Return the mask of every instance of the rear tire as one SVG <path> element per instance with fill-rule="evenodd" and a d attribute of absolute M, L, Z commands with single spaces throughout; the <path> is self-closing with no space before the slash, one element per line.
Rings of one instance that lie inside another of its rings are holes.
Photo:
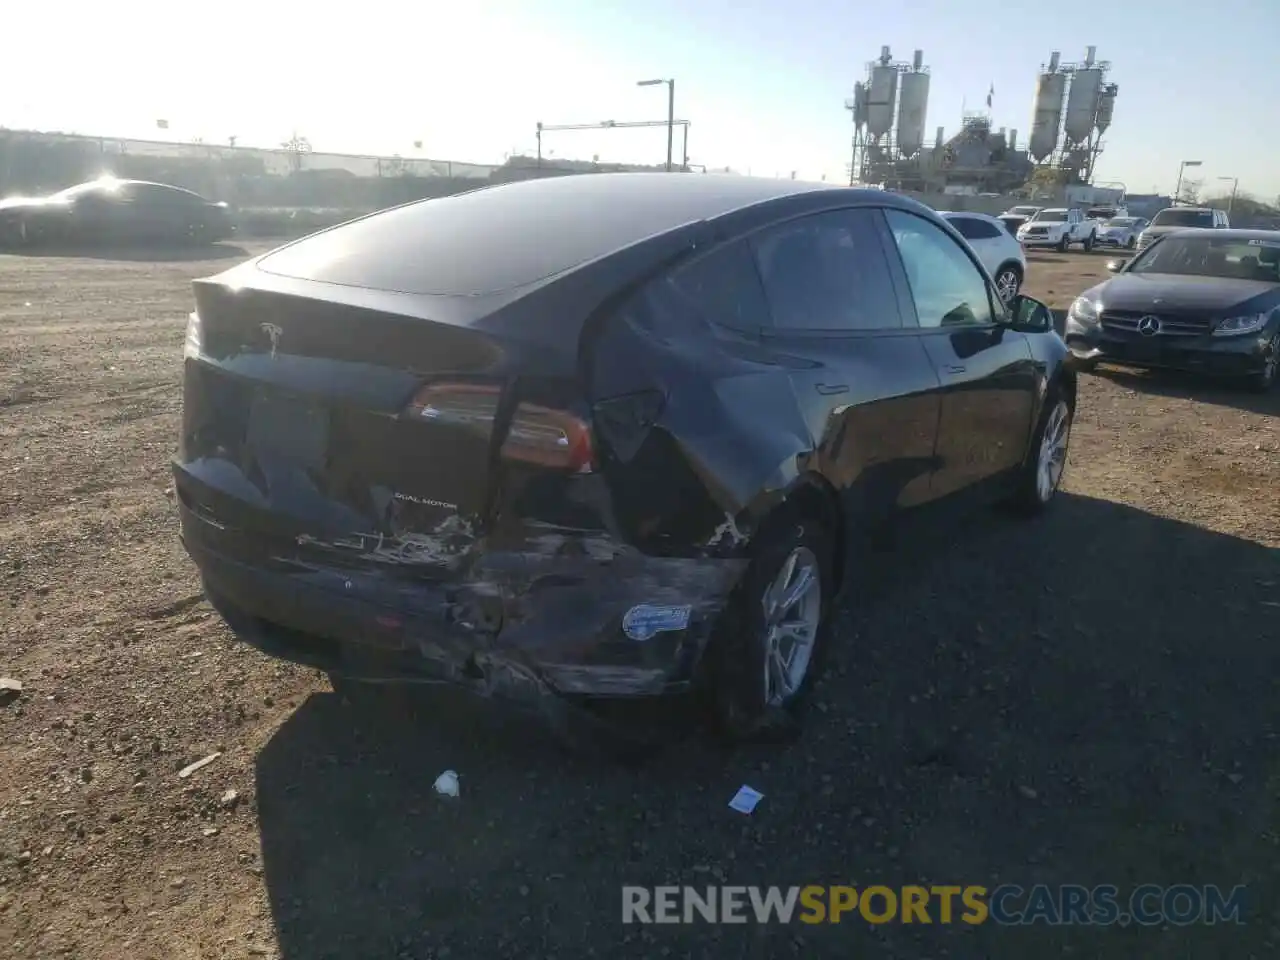
<path fill-rule="evenodd" d="M 828 621 L 836 586 L 834 576 L 834 538 L 825 525 L 812 514 L 791 514 L 761 531 L 759 548 L 721 616 L 711 647 L 711 697 L 717 728 L 731 742 L 791 738 L 799 732 L 798 712 L 821 669 L 828 638 Z"/>
<path fill-rule="evenodd" d="M 1048 507 L 1056 496 L 1066 467 L 1071 429 L 1074 413 L 1074 404 L 1058 383 L 1049 390 L 1026 461 L 1020 470 L 1010 503 L 1020 514 L 1033 515 L 1041 512 Z"/>
<path fill-rule="evenodd" d="M 1011 263 L 1002 266 L 995 277 L 995 283 L 997 291 L 1003 302 L 1008 303 L 1015 297 L 1020 289 L 1022 278 L 1021 272 L 1018 267 Z"/>

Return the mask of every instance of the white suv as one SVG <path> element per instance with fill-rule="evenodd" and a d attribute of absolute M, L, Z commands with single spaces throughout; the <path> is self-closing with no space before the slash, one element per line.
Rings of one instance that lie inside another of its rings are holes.
<path fill-rule="evenodd" d="M 940 211 L 940 213 L 966 240 L 993 279 L 1001 299 L 1008 303 L 1018 292 L 1026 272 L 1026 261 L 1022 247 L 997 218 L 980 213 Z"/>
<path fill-rule="evenodd" d="M 1161 236 L 1167 233 L 1182 229 L 1193 228 L 1227 229 L 1230 225 L 1227 213 L 1221 209 L 1198 207 L 1171 207 L 1160 210 L 1138 237 L 1137 248 L 1140 252 Z"/>
<path fill-rule="evenodd" d="M 1087 219 L 1080 208 L 1047 208 L 1042 210 L 1018 229 L 1017 239 L 1023 246 L 1052 247 L 1063 253 L 1073 244 L 1082 244 L 1086 252 L 1091 250 L 1096 239 L 1097 225 Z"/>

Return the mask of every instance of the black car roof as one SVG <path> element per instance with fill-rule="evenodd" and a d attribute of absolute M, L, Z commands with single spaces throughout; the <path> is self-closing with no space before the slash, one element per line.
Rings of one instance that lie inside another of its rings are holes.
<path fill-rule="evenodd" d="M 657 236 L 771 201 L 826 192 L 854 203 L 868 196 L 895 207 L 912 205 L 888 192 L 805 182 L 725 175 L 658 173 L 612 173 L 562 176 L 495 185 L 464 193 L 395 207 L 297 241 L 265 256 L 257 266 L 268 273 L 294 278 L 412 294 L 475 295 L 505 291 L 535 283 Z"/>

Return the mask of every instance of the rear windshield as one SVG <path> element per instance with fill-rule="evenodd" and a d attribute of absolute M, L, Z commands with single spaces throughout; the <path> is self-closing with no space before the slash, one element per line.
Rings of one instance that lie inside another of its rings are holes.
<path fill-rule="evenodd" d="M 1165 210 L 1158 213 L 1152 221 L 1151 226 L 1209 227 L 1213 227 L 1213 215 L 1211 211 L 1184 210 Z"/>
<path fill-rule="evenodd" d="M 1136 218 L 1118 217 L 1120 218 L 1114 218 L 1106 222 L 1106 226 L 1123 228 L 1130 227 L 1136 224 Z"/>
<path fill-rule="evenodd" d="M 611 188 L 604 178 L 576 177 L 498 186 L 395 208 L 315 234 L 272 253 L 259 262 L 259 268 L 272 274 L 355 287 L 411 294 L 465 296 L 507 291 L 543 280 L 700 217 L 702 210 L 680 190 L 656 192 Z M 571 179 L 585 181 L 566 190 L 562 183 Z"/>

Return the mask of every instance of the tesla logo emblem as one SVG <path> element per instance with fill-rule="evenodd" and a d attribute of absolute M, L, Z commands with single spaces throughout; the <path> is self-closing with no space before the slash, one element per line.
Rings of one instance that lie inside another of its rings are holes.
<path fill-rule="evenodd" d="M 269 323 L 264 323 L 259 326 L 269 339 L 270 345 L 270 356 L 274 360 L 276 356 L 279 339 L 283 331 L 277 325 Z"/>
<path fill-rule="evenodd" d="M 1160 323 L 1159 318 L 1153 315 L 1145 315 L 1138 322 L 1137 329 L 1141 335 L 1149 337 L 1160 333 Z"/>

